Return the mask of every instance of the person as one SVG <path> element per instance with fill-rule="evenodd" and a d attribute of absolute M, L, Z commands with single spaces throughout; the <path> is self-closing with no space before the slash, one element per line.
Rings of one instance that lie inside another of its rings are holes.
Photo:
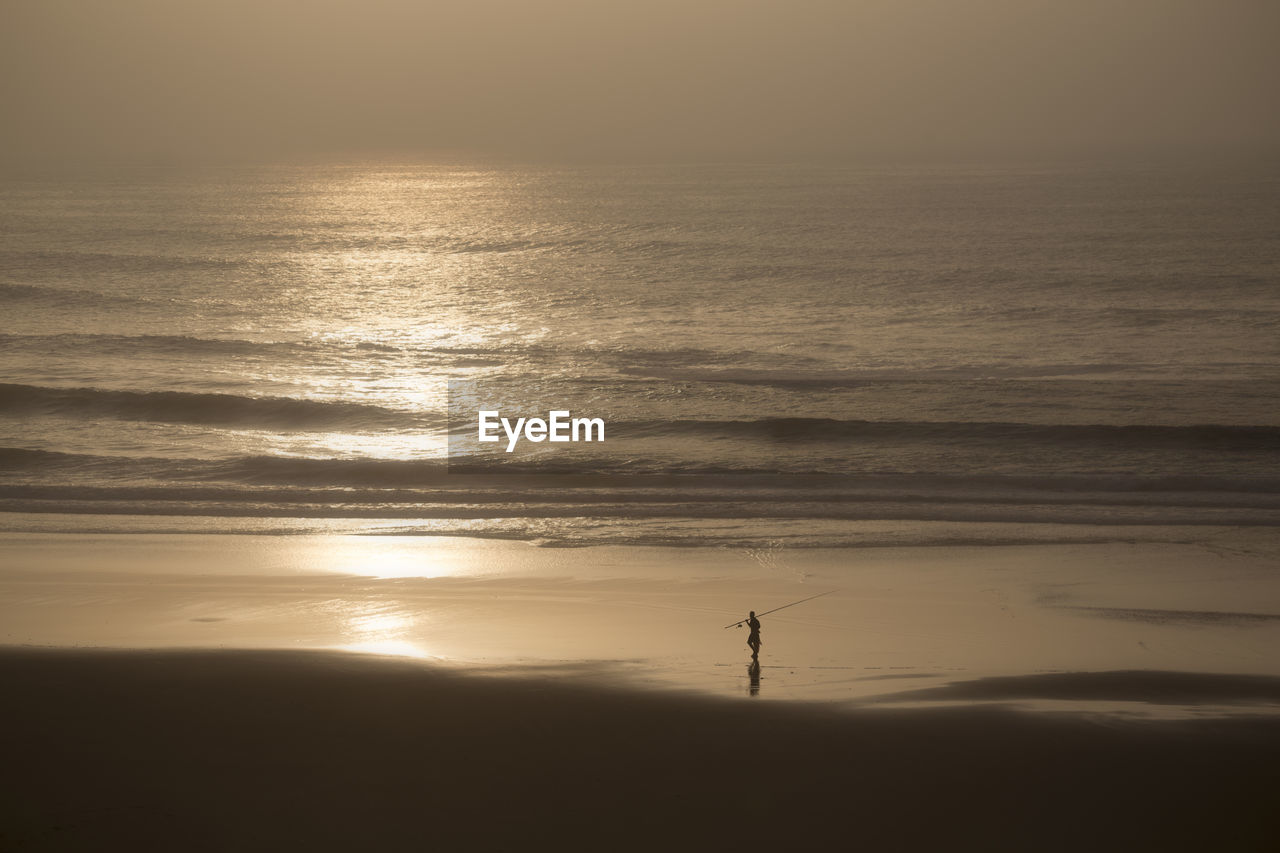
<path fill-rule="evenodd" d="M 760 636 L 761 622 L 757 619 L 754 611 L 750 611 L 748 620 L 746 622 L 750 632 L 747 641 L 747 645 L 752 649 L 752 660 L 758 660 L 759 650 L 762 644 Z"/>

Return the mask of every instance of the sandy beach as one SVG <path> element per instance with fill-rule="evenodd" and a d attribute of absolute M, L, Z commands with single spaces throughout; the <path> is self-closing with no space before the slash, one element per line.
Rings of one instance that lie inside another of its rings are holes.
<path fill-rule="evenodd" d="M 763 555 L 715 549 L 627 548 L 544 549 L 513 542 L 427 537 L 5 534 L 0 583 L 4 632 L 4 816 L 0 850 L 512 849 L 727 849 L 747 843 L 805 850 L 833 844 L 879 849 L 1267 849 L 1275 837 L 1273 806 L 1280 735 L 1276 578 L 1266 536 L 1246 530 L 1218 534 L 1214 546 L 1160 543 L 954 548 L 817 549 Z M 742 632 L 722 627 L 742 614 L 828 590 L 832 593 L 765 619 L 763 665 L 753 674 Z"/>
<path fill-rule="evenodd" d="M 482 679 L 410 662 L 331 653 L 231 652 L 111 652 L 10 650 L 0 655 L 0 674 L 8 688 L 3 710 L 4 850 L 729 849 L 747 846 L 781 849 L 1168 850 L 1265 850 L 1275 841 L 1274 796 L 1280 732 L 1277 717 L 1164 721 L 1023 712 L 999 707 L 854 712 L 822 705 L 764 703 L 612 689 L 547 678 Z M 1202 698 L 1280 698 L 1280 679 L 1238 684 L 1191 676 L 1179 684 Z M 1061 681 L 1066 695 L 1090 693 L 1090 678 Z"/>

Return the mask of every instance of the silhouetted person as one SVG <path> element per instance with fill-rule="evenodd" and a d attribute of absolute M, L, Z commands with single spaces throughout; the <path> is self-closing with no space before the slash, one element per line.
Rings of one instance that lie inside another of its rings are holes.
<path fill-rule="evenodd" d="M 758 659 L 759 649 L 762 644 L 760 636 L 761 623 L 756 617 L 754 611 L 751 611 L 746 622 L 750 632 L 747 641 L 747 645 L 752 649 L 752 660 Z"/>

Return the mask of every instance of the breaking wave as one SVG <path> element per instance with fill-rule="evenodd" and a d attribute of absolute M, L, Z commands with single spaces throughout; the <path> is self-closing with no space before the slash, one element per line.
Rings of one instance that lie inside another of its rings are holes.
<path fill-rule="evenodd" d="M 8 414 L 41 415 L 74 418 L 110 418 L 171 423 L 248 427 L 269 427 L 292 430 L 364 427 L 419 427 L 431 425 L 432 419 L 422 415 L 370 405 L 279 397 L 256 397 L 217 393 L 197 393 L 174 391 L 137 391 L 90 388 L 64 388 L 0 383 L 0 409 Z"/>

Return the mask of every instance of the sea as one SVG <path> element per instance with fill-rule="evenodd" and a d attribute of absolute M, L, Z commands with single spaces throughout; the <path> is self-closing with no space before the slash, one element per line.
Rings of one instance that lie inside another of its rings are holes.
<path fill-rule="evenodd" d="M 4 176 L 0 192 L 0 531 L 345 533 L 501 537 L 549 547 L 619 544 L 756 548 L 1109 540 L 1152 530 L 1276 526 L 1280 518 L 1280 172 L 1276 163 L 1074 163 L 1065 164 L 860 166 L 733 165 L 541 167 L 371 163 L 244 168 L 133 168 L 93 174 Z M 604 442 L 479 445 L 471 440 L 480 408 L 528 418 L 557 410 L 604 420 Z"/>

